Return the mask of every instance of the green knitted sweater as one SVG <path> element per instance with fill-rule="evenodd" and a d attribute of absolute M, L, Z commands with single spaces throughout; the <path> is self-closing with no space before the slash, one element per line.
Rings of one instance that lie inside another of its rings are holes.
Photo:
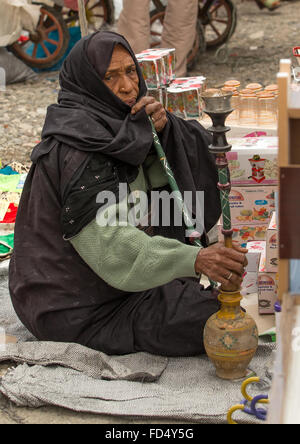
<path fill-rule="evenodd" d="M 183 244 L 179 241 L 158 236 L 151 237 L 133 225 L 121 226 L 111 226 L 109 219 L 113 213 L 111 209 L 107 213 L 107 226 L 102 226 L 98 224 L 96 219 L 89 224 L 76 236 L 70 240 L 73 246 L 82 258 L 96 274 L 111 286 L 123 291 L 134 292 L 143 291 L 163 285 L 177 278 L 186 277 L 197 277 L 195 270 L 195 263 L 200 248 Z M 144 165 L 140 167 L 138 177 L 130 186 L 131 192 L 147 191 L 151 186 L 151 190 L 168 184 L 159 159 L 154 155 L 147 158 Z M 116 218 L 129 205 L 125 199 L 114 207 Z"/>

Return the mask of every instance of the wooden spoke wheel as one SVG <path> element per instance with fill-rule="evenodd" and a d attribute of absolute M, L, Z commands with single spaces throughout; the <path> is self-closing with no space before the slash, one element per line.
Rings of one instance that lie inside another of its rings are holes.
<path fill-rule="evenodd" d="M 40 10 L 41 14 L 36 30 L 27 37 L 20 38 L 19 41 L 10 46 L 9 49 L 19 58 L 31 67 L 40 68 L 48 68 L 54 66 L 61 58 L 64 54 L 68 46 L 69 40 L 69 31 L 60 13 L 55 8 L 51 8 L 47 6 L 42 6 Z"/>
<path fill-rule="evenodd" d="M 98 31 L 104 23 L 110 24 L 114 24 L 114 5 L 112 0 L 86 0 L 86 14 L 90 30 L 94 31 Z M 62 14 L 65 21 L 68 24 L 79 25 L 79 19 L 78 12 L 74 10 L 63 8 Z"/>
<path fill-rule="evenodd" d="M 199 14 L 198 18 L 202 25 L 197 27 L 197 36 L 192 50 L 189 56 L 189 62 L 190 64 L 197 55 L 197 48 L 200 48 L 203 53 L 204 46 L 210 48 L 219 46 L 226 42 L 231 36 L 234 33 L 237 21 L 237 9 L 231 0 L 207 0 L 207 6 L 200 0 L 199 3 Z M 156 47 L 160 46 L 161 42 L 165 12 L 165 7 L 162 5 L 161 9 L 156 9 L 152 11 L 150 15 L 151 31 L 151 46 Z M 203 27 L 205 34 L 205 43 L 203 46 Z"/>
<path fill-rule="evenodd" d="M 151 31 L 151 47 L 155 48 L 160 46 L 162 37 L 164 19 L 165 15 L 165 10 L 161 11 L 153 10 L 150 15 Z M 206 48 L 203 26 L 201 24 L 200 20 L 198 20 L 197 28 L 197 32 L 193 47 L 188 56 L 188 68 L 192 69 L 197 60 L 198 55 L 204 52 Z"/>
<path fill-rule="evenodd" d="M 235 31 L 237 20 L 237 11 L 235 6 L 231 0 L 214 0 L 209 8 L 207 12 L 208 13 L 204 12 L 204 8 L 200 9 L 201 21 L 205 29 L 205 36 L 207 47 L 217 47 L 221 45 L 227 41 Z"/>
<path fill-rule="evenodd" d="M 150 15 L 151 33 L 151 47 L 159 47 L 161 43 L 162 38 L 163 26 L 165 15 L 165 9 L 162 11 L 153 10 Z"/>

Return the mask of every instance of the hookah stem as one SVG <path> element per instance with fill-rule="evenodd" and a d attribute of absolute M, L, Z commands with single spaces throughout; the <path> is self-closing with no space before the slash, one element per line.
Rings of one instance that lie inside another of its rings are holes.
<path fill-rule="evenodd" d="M 186 207 L 181 193 L 179 189 L 173 173 L 168 162 L 164 151 L 161 144 L 154 125 L 150 117 L 149 118 L 152 128 L 154 143 L 155 148 L 159 157 L 161 163 L 167 176 L 169 184 L 173 192 L 175 200 L 179 208 L 183 213 L 185 223 L 186 227 L 190 234 L 195 233 L 195 228 L 189 212 Z M 204 248 L 199 238 L 192 237 L 191 241 L 194 245 L 202 249 Z M 217 288 L 217 283 L 209 279 L 212 288 Z"/>
<path fill-rule="evenodd" d="M 228 168 L 228 163 L 227 158 L 225 153 L 219 153 L 216 158 L 216 163 L 218 168 L 219 180 L 218 189 L 219 187 L 220 193 L 221 202 L 223 221 L 223 228 L 222 232 L 224 236 L 224 242 L 226 248 L 233 248 L 232 235 L 231 213 L 230 209 L 229 198 L 231 187 L 230 178 Z M 227 288 L 221 287 L 221 292 L 236 292 L 237 288 L 229 282 Z"/>
<path fill-rule="evenodd" d="M 217 155 L 217 162 L 219 178 L 219 186 L 221 202 L 223 221 L 223 231 L 226 248 L 233 248 L 232 239 L 232 233 L 231 214 L 229 200 L 230 191 L 231 187 L 229 175 L 228 170 L 228 163 L 225 152 Z"/>

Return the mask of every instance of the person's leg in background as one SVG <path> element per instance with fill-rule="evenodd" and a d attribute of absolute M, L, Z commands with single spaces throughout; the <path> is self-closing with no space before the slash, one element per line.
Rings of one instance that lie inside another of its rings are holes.
<path fill-rule="evenodd" d="M 118 24 L 118 32 L 127 39 L 136 54 L 150 47 L 150 0 L 123 0 L 123 9 L 120 16 Z"/>
<path fill-rule="evenodd" d="M 175 48 L 177 56 L 176 71 L 177 77 L 184 77 L 187 73 L 187 57 L 193 46 L 195 40 L 199 0 L 168 0 L 168 2 L 165 19 L 161 47 L 166 48 Z"/>

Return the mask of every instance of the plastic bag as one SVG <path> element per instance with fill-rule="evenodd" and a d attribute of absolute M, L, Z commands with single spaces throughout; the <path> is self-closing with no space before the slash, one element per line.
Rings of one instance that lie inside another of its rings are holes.
<path fill-rule="evenodd" d="M 12 54 L 13 53 L 8 52 L 6 48 L 0 48 L 0 68 L 3 68 L 5 72 L 6 84 L 10 84 L 20 82 L 27 80 L 32 79 L 36 77 L 36 73 L 32 70 L 20 60 Z"/>

